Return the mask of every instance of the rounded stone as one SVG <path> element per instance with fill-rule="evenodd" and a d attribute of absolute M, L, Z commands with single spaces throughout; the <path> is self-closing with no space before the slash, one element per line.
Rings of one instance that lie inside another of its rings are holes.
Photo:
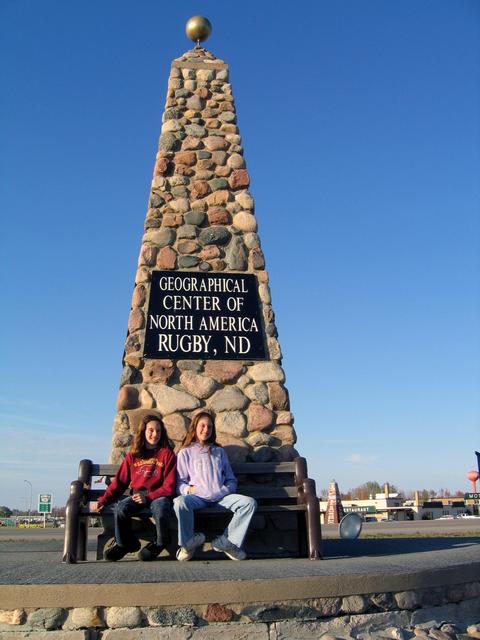
<path fill-rule="evenodd" d="M 230 220 L 230 216 L 228 212 L 225 208 L 218 206 L 214 206 L 209 208 L 208 213 L 208 218 L 211 225 L 224 224 L 229 224 Z"/>
<path fill-rule="evenodd" d="M 196 124 L 185 125 L 185 131 L 187 135 L 193 137 L 198 138 L 202 138 L 207 135 L 207 130 L 203 126 Z"/>
<path fill-rule="evenodd" d="M 213 152 L 211 158 L 213 162 L 217 165 L 221 166 L 226 164 L 227 158 L 227 153 L 221 150 L 219 150 Z"/>
<path fill-rule="evenodd" d="M 244 232 L 255 232 L 257 229 L 257 221 L 255 216 L 245 211 L 241 211 L 233 217 L 233 225 L 237 228 Z"/>
<path fill-rule="evenodd" d="M 203 248 L 199 255 L 204 260 L 209 260 L 220 257 L 222 255 L 221 251 L 218 246 L 214 245 L 208 245 L 204 247 Z"/>
<path fill-rule="evenodd" d="M 249 210 L 254 210 L 254 201 L 252 197 L 248 191 L 243 191 L 235 196 L 235 200 L 239 203 L 242 209 Z"/>
<path fill-rule="evenodd" d="M 237 387 L 227 387 L 216 392 L 209 401 L 209 407 L 216 413 L 227 411 L 242 410 L 248 404 L 248 400 L 242 392 Z"/>
<path fill-rule="evenodd" d="M 272 337 L 268 337 L 268 349 L 270 357 L 273 360 L 281 360 L 282 356 L 282 352 L 281 351 L 280 346 L 276 338 Z"/>
<path fill-rule="evenodd" d="M 174 158 L 176 164 L 181 164 L 189 166 L 195 165 L 197 158 L 196 153 L 192 151 L 182 151 L 184 152 L 179 152 L 175 154 Z"/>
<path fill-rule="evenodd" d="M 160 247 L 163 247 L 174 244 L 176 233 L 174 229 L 164 227 L 159 230 L 151 230 L 145 233 L 143 237 L 144 241 L 152 242 Z"/>
<path fill-rule="evenodd" d="M 190 240 L 186 240 L 178 243 L 178 249 L 179 253 L 184 254 L 191 254 L 196 252 L 200 247 L 200 246 L 197 242 Z"/>
<path fill-rule="evenodd" d="M 205 212 L 201 211 L 194 211 L 192 210 L 185 214 L 184 218 L 185 222 L 191 225 L 196 225 L 198 226 L 204 223 L 205 217 Z"/>
<path fill-rule="evenodd" d="M 181 146 L 182 150 L 191 150 L 198 149 L 201 145 L 201 139 L 190 135 L 189 135 L 184 138 L 184 139 Z"/>
<path fill-rule="evenodd" d="M 196 76 L 199 81 L 208 82 L 215 79 L 215 70 L 213 69 L 198 69 L 196 73 Z"/>
<path fill-rule="evenodd" d="M 191 268 L 196 266 L 199 264 L 200 260 L 197 256 L 185 255 L 187 256 L 181 256 L 178 260 L 178 264 L 179 268 Z"/>
<path fill-rule="evenodd" d="M 133 628 L 141 626 L 143 616 L 140 607 L 108 607 L 106 611 L 106 623 L 109 628 Z"/>
<path fill-rule="evenodd" d="M 226 205 L 227 202 L 229 202 L 231 196 L 230 191 L 226 190 L 218 190 L 207 196 L 206 201 L 209 206 L 222 205 Z"/>
<path fill-rule="evenodd" d="M 245 246 L 241 238 L 239 237 L 234 237 L 227 248 L 225 258 L 230 270 L 237 271 L 244 271 L 247 266 L 247 254 Z"/>
<path fill-rule="evenodd" d="M 199 238 L 201 243 L 205 245 L 210 244 L 223 245 L 228 243 L 231 237 L 230 232 L 222 226 L 212 226 L 201 231 Z"/>
<path fill-rule="evenodd" d="M 230 384 L 235 382 L 239 376 L 243 373 L 244 369 L 243 365 L 234 361 L 219 361 L 221 360 L 213 361 L 207 361 L 205 368 L 205 373 L 221 384 Z"/>
<path fill-rule="evenodd" d="M 259 248 L 253 248 L 250 252 L 250 256 L 252 268 L 256 270 L 263 270 L 265 266 L 265 259 L 262 250 Z"/>
<path fill-rule="evenodd" d="M 226 150 L 228 147 L 228 143 L 224 137 L 220 136 L 207 136 L 203 141 L 205 147 L 210 151 Z"/>
<path fill-rule="evenodd" d="M 144 315 L 141 309 L 137 307 L 132 310 L 129 316 L 128 327 L 129 332 L 132 333 L 144 327 Z"/>
<path fill-rule="evenodd" d="M 178 442 L 182 441 L 186 434 L 188 421 L 181 413 L 174 413 L 169 415 L 164 416 L 163 421 L 169 438 Z"/>
<path fill-rule="evenodd" d="M 177 121 L 179 120 L 171 119 L 167 119 L 163 124 L 161 129 L 162 133 L 162 134 L 170 132 L 176 132 L 182 130 L 182 125 Z"/>
<path fill-rule="evenodd" d="M 258 288 L 258 291 L 260 299 L 264 304 L 270 304 L 271 302 L 271 298 L 269 289 L 268 285 L 264 284 L 260 284 Z"/>
<path fill-rule="evenodd" d="M 179 139 L 172 133 L 162 133 L 159 140 L 159 147 L 158 147 L 160 151 L 174 151 L 180 148 L 181 143 Z"/>
<path fill-rule="evenodd" d="M 165 204 L 165 198 L 158 193 L 152 193 L 152 194 L 149 201 L 149 205 L 153 210 L 157 209 L 163 205 Z"/>
<path fill-rule="evenodd" d="M 247 374 L 256 382 L 283 382 L 285 377 L 282 369 L 278 364 L 267 362 L 261 362 L 250 367 Z"/>
<path fill-rule="evenodd" d="M 140 398 L 140 406 L 144 408 L 152 408 L 155 406 L 155 402 L 153 398 L 149 392 L 145 389 L 142 389 L 140 393 L 139 400 Z"/>
<path fill-rule="evenodd" d="M 192 239 L 196 238 L 197 234 L 197 230 L 195 225 L 189 224 L 184 224 L 178 228 L 177 233 L 177 239 Z"/>
<path fill-rule="evenodd" d="M 248 172 L 244 169 L 239 169 L 233 171 L 229 179 L 229 183 L 231 188 L 235 190 L 236 189 L 242 189 L 249 186 L 250 180 Z"/>
<path fill-rule="evenodd" d="M 132 307 L 141 307 L 145 304 L 146 300 L 146 296 L 147 294 L 145 285 L 137 285 L 134 290 L 132 298 Z"/>
<path fill-rule="evenodd" d="M 266 429 L 272 426 L 274 419 L 272 411 L 267 407 L 261 404 L 255 403 L 252 402 L 248 409 L 248 431 L 254 431 Z"/>
<path fill-rule="evenodd" d="M 149 359 L 145 361 L 142 373 L 143 381 L 148 383 L 153 382 L 157 382 L 166 383 L 172 375 L 174 371 L 173 361 L 169 359 Z"/>
<path fill-rule="evenodd" d="M 176 252 L 170 247 L 165 247 L 160 250 L 158 255 L 156 264 L 159 269 L 164 269 L 168 270 L 175 269 L 177 256 Z"/>
<path fill-rule="evenodd" d="M 244 388 L 243 392 L 252 402 L 256 402 L 262 404 L 267 404 L 269 399 L 268 395 L 268 391 L 267 387 L 265 383 L 256 383 L 254 384 L 249 384 Z"/>
<path fill-rule="evenodd" d="M 217 389 L 218 385 L 214 379 L 204 375 L 200 375 L 192 371 L 184 371 L 180 377 L 180 382 L 186 391 L 199 398 L 204 399 L 210 397 L 215 390 Z"/>
<path fill-rule="evenodd" d="M 217 442 L 224 447 L 230 462 L 244 462 L 249 454 L 250 448 L 245 441 L 229 434 L 223 433 L 217 433 Z"/>
<path fill-rule="evenodd" d="M 248 438 L 248 442 L 252 447 L 267 446 L 271 446 L 274 442 L 274 438 L 271 437 L 271 435 L 264 433 L 260 431 L 256 431 L 249 434 Z"/>
<path fill-rule="evenodd" d="M 420 605 L 420 598 L 419 594 L 415 591 L 402 591 L 394 594 L 394 598 L 397 605 L 399 609 L 406 610 L 412 610 L 416 608 Z"/>
<path fill-rule="evenodd" d="M 202 181 L 197 181 L 192 184 L 190 188 L 190 193 L 191 191 L 192 198 L 197 199 L 202 198 L 208 194 L 211 190 L 209 183 L 205 181 L 201 180 Z"/>
<path fill-rule="evenodd" d="M 244 237 L 244 241 L 247 247 L 247 248 L 251 250 L 259 247 L 260 242 L 257 233 L 252 233 L 254 232 L 249 233 L 247 232 Z"/>
<path fill-rule="evenodd" d="M 236 115 L 232 112 L 229 111 L 225 111 L 221 113 L 220 112 L 219 119 L 225 123 L 235 123 L 236 119 Z M 234 133 L 237 131 L 236 127 L 230 132 Z M 228 130 L 224 127 L 222 127 L 222 130 Z"/>
<path fill-rule="evenodd" d="M 296 433 L 294 429 L 291 425 L 287 424 L 280 424 L 275 427 L 275 429 L 269 433 L 271 436 L 278 439 L 282 444 L 289 444 L 293 445 L 297 442 L 297 438 Z"/>
<path fill-rule="evenodd" d="M 212 192 L 228 188 L 228 183 L 226 179 L 224 178 L 214 178 L 209 181 L 208 184 Z"/>
<path fill-rule="evenodd" d="M 164 174 L 168 171 L 169 165 L 170 164 L 168 159 L 163 157 L 162 157 L 157 159 L 154 168 L 154 176 Z"/>
<path fill-rule="evenodd" d="M 187 99 L 186 104 L 187 108 L 196 111 L 200 111 L 204 108 L 205 104 L 205 100 L 200 97 L 199 95 L 195 94 L 194 95 Z"/>
<path fill-rule="evenodd" d="M 77 629 L 95 627 L 104 627 L 105 624 L 97 607 L 77 607 L 72 610 L 70 619 L 73 627 Z"/>
<path fill-rule="evenodd" d="M 228 166 L 232 169 L 235 170 L 242 168 L 245 166 L 245 162 L 243 156 L 237 153 L 235 153 L 230 155 L 227 161 Z"/>
<path fill-rule="evenodd" d="M 190 209 L 190 204 L 188 198 L 179 198 L 172 200 L 169 204 L 173 211 L 177 213 L 185 213 L 189 211 Z"/>
<path fill-rule="evenodd" d="M 188 393 L 174 389 L 163 384 L 157 384 L 148 389 L 154 397 L 159 411 L 164 415 L 184 411 L 189 411 L 198 408 L 200 405 L 200 401 L 195 397 Z"/>
<path fill-rule="evenodd" d="M 229 434 L 239 438 L 243 437 L 247 434 L 246 425 L 246 419 L 244 414 L 239 411 L 225 411 L 217 414 L 215 422 L 217 431 L 220 432 Z"/>
<path fill-rule="evenodd" d="M 137 409 L 140 405 L 138 397 L 138 390 L 136 387 L 132 387 L 128 385 L 124 385 L 118 393 L 117 400 L 117 411 L 122 411 L 126 409 Z"/>
<path fill-rule="evenodd" d="M 155 263 L 158 250 L 158 247 L 150 244 L 143 244 L 141 248 L 138 264 L 140 266 L 142 265 L 153 266 Z"/>
<path fill-rule="evenodd" d="M 352 595 L 344 598 L 342 600 L 341 608 L 342 612 L 349 614 L 350 613 L 362 613 L 367 610 L 368 604 L 366 598 L 360 595 Z"/>

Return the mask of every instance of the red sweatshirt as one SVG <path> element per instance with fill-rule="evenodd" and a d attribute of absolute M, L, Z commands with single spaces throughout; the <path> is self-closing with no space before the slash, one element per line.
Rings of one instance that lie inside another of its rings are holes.
<path fill-rule="evenodd" d="M 171 497 L 175 496 L 176 478 L 176 456 L 169 448 L 161 448 L 153 451 L 145 457 L 134 456 L 129 452 L 124 459 L 115 476 L 103 495 L 99 498 L 98 503 L 105 506 L 113 502 L 122 496 L 127 488 L 131 487 L 134 491 L 144 490 L 148 502 L 160 497 Z"/>

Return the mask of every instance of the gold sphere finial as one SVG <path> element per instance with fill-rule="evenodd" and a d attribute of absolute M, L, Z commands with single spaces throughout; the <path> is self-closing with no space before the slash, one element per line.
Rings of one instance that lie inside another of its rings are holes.
<path fill-rule="evenodd" d="M 210 22 L 206 17 L 197 15 L 198 16 L 193 16 L 187 21 L 186 26 L 186 33 L 189 38 L 193 41 L 198 43 L 207 40 L 210 35 L 212 31 L 212 26 Z"/>

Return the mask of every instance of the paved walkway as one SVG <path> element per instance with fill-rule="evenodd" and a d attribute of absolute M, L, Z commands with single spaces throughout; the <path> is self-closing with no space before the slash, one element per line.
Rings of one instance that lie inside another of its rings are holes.
<path fill-rule="evenodd" d="M 116 563 L 94 561 L 94 538 L 89 539 L 88 561 L 69 566 L 61 562 L 62 539 L 39 534 L 23 540 L 5 540 L 0 537 L 0 600 L 2 608 L 15 607 L 19 601 L 25 606 L 89 606 L 100 603 L 108 606 L 153 605 L 160 600 L 165 604 L 180 605 L 191 601 L 204 602 L 266 601 L 368 593 L 430 587 L 477 580 L 480 573 L 480 537 L 401 538 L 362 539 L 352 542 L 336 539 L 325 539 L 325 561 L 313 561 L 302 559 L 266 559 L 237 562 L 214 558 L 211 552 L 198 554 L 198 559 L 185 563 L 174 562 L 167 557 L 148 563 L 140 562 L 133 556 Z"/>

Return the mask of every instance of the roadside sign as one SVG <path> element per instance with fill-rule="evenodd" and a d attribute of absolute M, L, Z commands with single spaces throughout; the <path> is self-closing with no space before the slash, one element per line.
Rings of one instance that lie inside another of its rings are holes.
<path fill-rule="evenodd" d="M 38 513 L 51 513 L 52 509 L 52 494 L 39 494 L 38 499 Z"/>
<path fill-rule="evenodd" d="M 467 500 L 479 500 L 480 498 L 480 494 L 479 492 L 475 493 L 473 492 L 469 492 L 464 494 L 464 499 Z"/>
<path fill-rule="evenodd" d="M 345 506 L 344 509 L 345 513 L 377 513 L 376 507 L 374 506 Z"/>

